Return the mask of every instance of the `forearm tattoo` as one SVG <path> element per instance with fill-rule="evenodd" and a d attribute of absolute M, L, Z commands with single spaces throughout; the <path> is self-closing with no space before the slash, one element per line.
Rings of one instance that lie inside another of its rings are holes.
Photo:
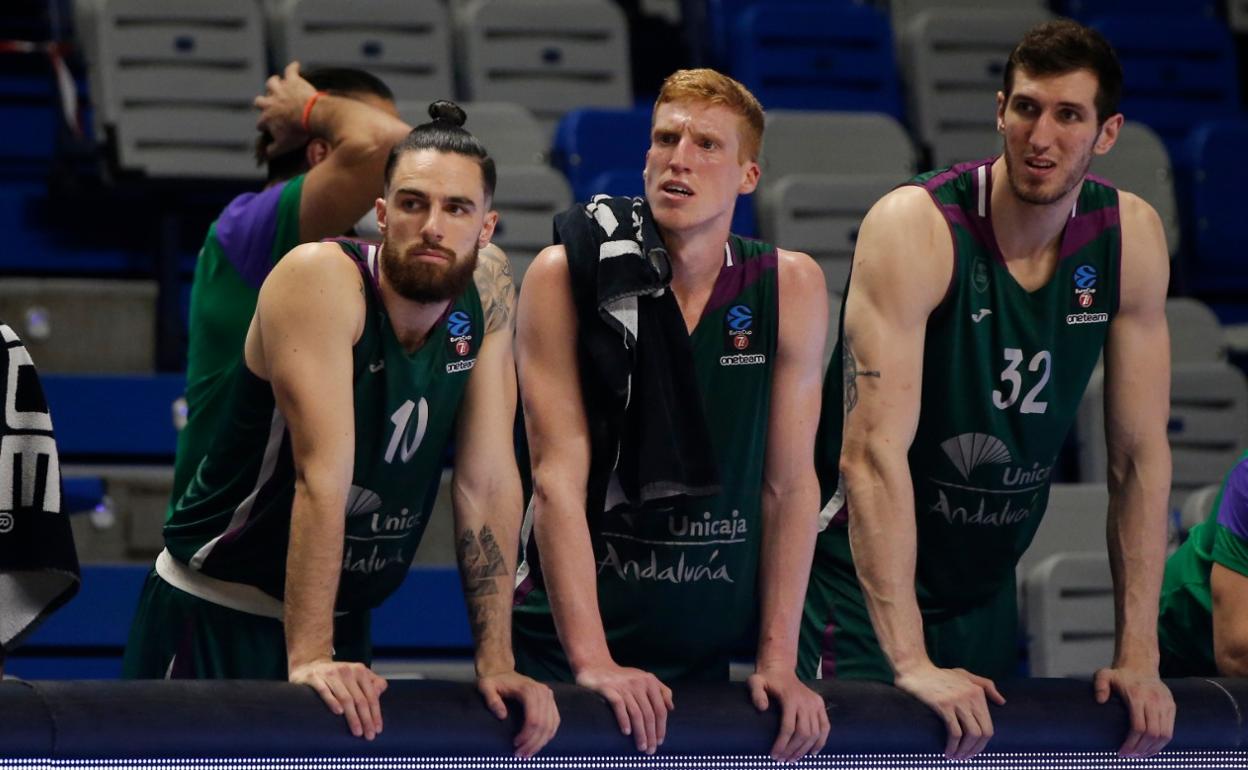
<path fill-rule="evenodd" d="M 506 576 L 508 571 L 503 554 L 490 527 L 486 525 L 481 528 L 479 535 L 468 529 L 461 535 L 456 544 L 457 557 L 463 590 L 468 612 L 470 625 L 475 639 L 479 639 L 492 620 L 495 612 L 489 597 L 497 595 L 500 589 L 498 578 Z"/>
<path fill-rule="evenodd" d="M 879 370 L 859 370 L 852 348 L 850 335 L 845 335 L 843 350 L 843 397 L 845 414 L 851 413 L 858 403 L 858 393 L 857 378 L 865 376 L 878 378 L 882 377 Z"/>
<path fill-rule="evenodd" d="M 478 264 L 474 276 L 482 302 L 487 334 L 501 328 L 510 327 L 514 313 L 515 295 L 514 282 L 507 257 L 498 248 L 491 245 L 480 250 Z"/>

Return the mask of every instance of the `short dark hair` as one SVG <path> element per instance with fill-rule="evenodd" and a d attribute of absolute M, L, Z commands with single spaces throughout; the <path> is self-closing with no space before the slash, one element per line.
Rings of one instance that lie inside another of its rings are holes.
<path fill-rule="evenodd" d="M 313 68 L 299 74 L 318 90 L 340 97 L 355 98 L 367 95 L 375 96 L 390 102 L 394 102 L 394 95 L 388 86 L 376 76 L 364 70 L 338 67 Z M 267 164 L 267 180 L 273 182 L 291 178 L 308 170 L 305 154 L 306 144 L 273 158 L 267 158 L 267 149 L 274 139 L 267 131 L 262 131 L 256 141 L 255 152 L 257 164 Z"/>
<path fill-rule="evenodd" d="M 480 141 L 463 127 L 467 117 L 462 108 L 449 100 L 439 100 L 429 104 L 428 111 L 432 121 L 417 126 L 400 142 L 391 149 L 384 170 L 384 184 L 388 191 L 394 169 L 402 155 L 411 152 L 430 149 L 443 153 L 454 153 L 475 159 L 480 168 L 487 202 L 493 199 L 497 175 L 494 161 Z"/>
<path fill-rule="evenodd" d="M 1004 93 L 1007 99 L 1012 92 L 1014 72 L 1017 68 L 1035 76 L 1061 75 L 1082 69 L 1090 70 L 1098 80 L 1098 87 L 1095 102 L 1099 124 L 1117 113 L 1122 90 L 1123 76 L 1121 66 L 1113 47 L 1098 31 L 1068 19 L 1057 19 L 1040 24 L 1028 31 L 1010 54 L 1004 73 Z"/>

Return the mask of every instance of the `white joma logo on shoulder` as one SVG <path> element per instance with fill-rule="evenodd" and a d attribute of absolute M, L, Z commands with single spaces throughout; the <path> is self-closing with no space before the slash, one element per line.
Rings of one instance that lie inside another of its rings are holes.
<path fill-rule="evenodd" d="M 383 359 L 373 363 L 370 363 L 368 368 L 371 373 L 376 373 L 380 371 L 384 368 L 385 364 L 385 360 Z"/>
<path fill-rule="evenodd" d="M 992 314 L 992 310 L 988 308 L 981 308 L 978 312 L 970 314 L 973 322 L 978 323 L 983 320 L 987 316 Z"/>

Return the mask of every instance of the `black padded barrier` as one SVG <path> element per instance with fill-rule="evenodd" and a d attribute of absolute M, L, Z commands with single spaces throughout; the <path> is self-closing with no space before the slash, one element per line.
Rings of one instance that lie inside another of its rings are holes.
<path fill-rule="evenodd" d="M 394 680 L 382 698 L 385 731 L 369 743 L 348 734 L 343 717 L 332 715 L 310 688 L 283 683 L 236 681 L 6 681 L 0 682 L 0 758 L 62 760 L 307 757 L 500 757 L 512 754 L 512 736 L 521 721 L 518 707 L 502 722 L 487 712 L 473 684 L 415 680 Z M 990 746 L 991 753 L 1114 752 L 1128 729 L 1125 706 L 1115 698 L 1105 705 L 1096 704 L 1088 680 L 1026 679 L 998 683 L 1007 705 L 991 707 L 996 733 Z M 938 754 L 945 744 L 943 725 L 925 706 L 895 688 L 877 683 L 828 681 L 813 685 L 825 698 L 832 727 L 825 754 Z M 744 684 L 675 685 L 675 703 L 660 756 L 742 756 L 766 754 L 774 739 L 779 719 L 776 708 L 761 714 L 751 704 Z M 1248 767 L 1245 715 L 1248 711 L 1248 679 L 1177 679 L 1168 681 L 1179 709 L 1171 750 L 1243 751 L 1241 767 Z M 571 685 L 554 686 L 563 724 L 542 757 L 636 756 L 631 740 L 620 734 L 609 706 L 595 694 Z"/>

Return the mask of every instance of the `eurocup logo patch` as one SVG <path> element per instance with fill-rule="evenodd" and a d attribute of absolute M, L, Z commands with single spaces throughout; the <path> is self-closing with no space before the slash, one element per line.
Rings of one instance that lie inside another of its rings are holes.
<path fill-rule="evenodd" d="M 730 348 L 735 351 L 742 351 L 748 349 L 750 345 L 754 322 L 753 311 L 748 305 L 739 304 L 730 308 L 725 317 L 727 340 Z"/>
<path fill-rule="evenodd" d="M 449 343 L 455 355 L 461 357 L 465 356 L 471 351 L 472 329 L 472 323 L 470 315 L 463 311 L 455 311 L 448 318 L 447 324 L 448 328 Z"/>
<path fill-rule="evenodd" d="M 1074 272 L 1073 281 L 1075 285 L 1074 291 L 1078 305 L 1082 308 L 1090 308 L 1094 302 L 1095 288 L 1099 274 L 1093 265 L 1085 264 L 1078 267 Z"/>

